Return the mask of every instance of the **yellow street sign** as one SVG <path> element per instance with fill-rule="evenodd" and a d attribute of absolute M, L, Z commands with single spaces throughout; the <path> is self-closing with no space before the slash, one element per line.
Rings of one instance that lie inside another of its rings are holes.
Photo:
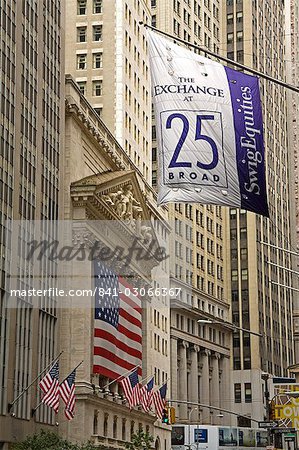
<path fill-rule="evenodd" d="M 289 402 L 286 404 L 276 404 L 275 407 L 275 419 L 282 420 L 286 420 L 286 419 L 290 421 L 293 428 L 299 429 L 299 399 L 297 399 L 291 398 Z"/>

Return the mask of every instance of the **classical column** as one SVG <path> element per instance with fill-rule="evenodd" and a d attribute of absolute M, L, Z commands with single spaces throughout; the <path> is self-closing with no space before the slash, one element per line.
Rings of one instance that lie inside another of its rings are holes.
<path fill-rule="evenodd" d="M 191 358 L 190 383 L 189 386 L 190 400 L 195 402 L 199 402 L 198 381 L 198 356 L 200 348 L 199 346 L 195 345 L 194 345 L 190 348 Z M 194 410 L 190 418 L 191 422 L 193 419 L 193 421 L 198 419 L 198 409 Z M 194 406 L 195 405 L 191 406 L 193 408 Z"/>
<path fill-rule="evenodd" d="M 179 393 L 179 399 L 187 401 L 187 355 L 186 353 L 189 346 L 188 342 L 182 340 L 179 344 L 179 379 L 178 383 Z M 179 415 L 181 420 L 187 420 L 187 404 L 180 404 L 180 413 Z"/>
<path fill-rule="evenodd" d="M 211 394 L 212 398 L 211 400 L 211 404 L 216 407 L 220 407 L 220 395 L 219 374 L 219 364 L 220 354 L 216 352 L 216 353 L 213 354 L 212 361 L 212 390 Z M 214 424 L 218 424 L 220 422 L 218 417 L 216 415 L 220 413 L 215 410 L 214 413 Z"/>
<path fill-rule="evenodd" d="M 220 366 L 222 370 L 221 385 L 221 393 L 222 391 L 221 400 L 221 407 L 228 410 L 232 409 L 231 406 L 231 397 L 232 399 L 231 393 L 230 370 L 230 361 L 229 357 L 223 357 L 220 361 Z M 232 421 L 233 417 L 232 415 L 223 413 L 224 415 L 222 422 L 223 425 L 231 425 L 235 422 Z"/>
<path fill-rule="evenodd" d="M 171 398 L 174 399 L 178 399 L 178 347 L 178 341 L 177 339 L 172 337 L 171 340 Z"/>
<path fill-rule="evenodd" d="M 210 398 L 209 375 L 209 357 L 211 353 L 208 349 L 204 349 L 200 354 L 201 355 L 202 369 L 202 373 L 200 387 L 200 403 L 207 404 L 205 405 L 210 405 Z M 210 424 L 210 412 L 209 408 L 202 408 L 202 424 Z"/>

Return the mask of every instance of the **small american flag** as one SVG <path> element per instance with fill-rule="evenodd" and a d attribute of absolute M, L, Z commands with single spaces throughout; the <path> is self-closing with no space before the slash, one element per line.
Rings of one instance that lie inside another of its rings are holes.
<path fill-rule="evenodd" d="M 40 387 L 44 394 L 44 395 L 41 401 L 46 405 L 54 409 L 57 414 L 59 407 L 59 362 L 57 361 L 52 367 L 47 374 L 43 377 L 39 383 L 39 387 Z"/>
<path fill-rule="evenodd" d="M 153 397 L 153 401 L 154 403 L 157 416 L 161 419 L 163 415 L 163 411 L 166 405 L 166 397 L 167 387 L 167 383 L 164 384 L 164 385 L 155 392 L 154 391 Z"/>
<path fill-rule="evenodd" d="M 68 376 L 60 385 L 60 394 L 66 406 L 65 407 L 65 414 L 68 420 L 71 420 L 74 416 L 75 400 L 76 402 L 75 391 L 75 384 L 76 370 L 73 370 Z"/>
<path fill-rule="evenodd" d="M 125 396 L 128 402 L 130 408 L 131 408 L 140 404 L 140 386 L 138 376 L 138 369 L 136 368 L 130 375 L 125 378 L 120 382 L 122 386 L 124 393 Z"/>
<path fill-rule="evenodd" d="M 94 356 L 93 373 L 97 373 L 105 376 L 111 379 L 116 379 L 126 372 L 132 370 L 137 366 L 141 366 L 142 360 L 142 318 L 141 301 L 140 297 L 133 295 L 132 288 L 126 281 L 100 262 L 95 261 L 94 267 L 95 281 L 95 317 L 94 340 Z M 141 375 L 141 367 L 138 367 L 138 374 Z"/>
<path fill-rule="evenodd" d="M 147 412 L 149 411 L 152 404 L 153 393 L 154 381 L 154 377 L 152 377 L 147 384 L 143 386 L 140 390 L 140 396 L 141 398 L 140 403 L 145 411 Z"/>

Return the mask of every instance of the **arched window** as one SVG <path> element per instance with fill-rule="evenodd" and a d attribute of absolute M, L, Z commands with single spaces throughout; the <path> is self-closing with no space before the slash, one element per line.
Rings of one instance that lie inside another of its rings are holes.
<path fill-rule="evenodd" d="M 103 435 L 106 437 L 108 433 L 108 423 L 109 415 L 107 413 L 104 415 L 103 430 Z"/>
<path fill-rule="evenodd" d="M 158 436 L 155 442 L 155 450 L 161 450 L 160 440 Z"/>
<path fill-rule="evenodd" d="M 113 423 L 113 438 L 116 439 L 117 437 L 117 416 L 114 416 Z"/>
<path fill-rule="evenodd" d="M 96 410 L 94 411 L 93 428 L 93 434 L 96 435 L 98 434 L 98 410 Z"/>
<path fill-rule="evenodd" d="M 122 440 L 125 441 L 126 439 L 126 419 L 122 419 Z"/>

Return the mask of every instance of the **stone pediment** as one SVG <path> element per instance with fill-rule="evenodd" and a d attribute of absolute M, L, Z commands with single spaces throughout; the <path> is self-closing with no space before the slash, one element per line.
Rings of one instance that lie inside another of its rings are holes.
<path fill-rule="evenodd" d="M 89 176 L 71 184 L 71 195 L 73 199 L 84 196 L 86 199 L 92 197 L 98 201 L 110 212 L 109 219 L 116 219 L 128 221 L 133 220 L 150 220 L 150 218 L 143 193 L 142 192 L 135 172 L 131 170 L 128 171 L 106 172 Z"/>
<path fill-rule="evenodd" d="M 118 235 L 129 245 L 137 239 L 139 244 L 147 251 L 150 258 L 146 263 L 150 266 L 150 270 L 158 264 L 155 255 L 156 249 L 159 249 L 159 242 L 152 224 L 149 209 L 146 203 L 144 195 L 141 190 L 138 179 L 134 171 L 131 170 L 127 171 L 106 172 L 89 176 L 72 183 L 70 189 L 73 207 L 73 218 L 78 219 L 78 212 L 81 220 L 100 220 L 111 221 L 110 230 L 111 236 L 114 232 Z"/>

